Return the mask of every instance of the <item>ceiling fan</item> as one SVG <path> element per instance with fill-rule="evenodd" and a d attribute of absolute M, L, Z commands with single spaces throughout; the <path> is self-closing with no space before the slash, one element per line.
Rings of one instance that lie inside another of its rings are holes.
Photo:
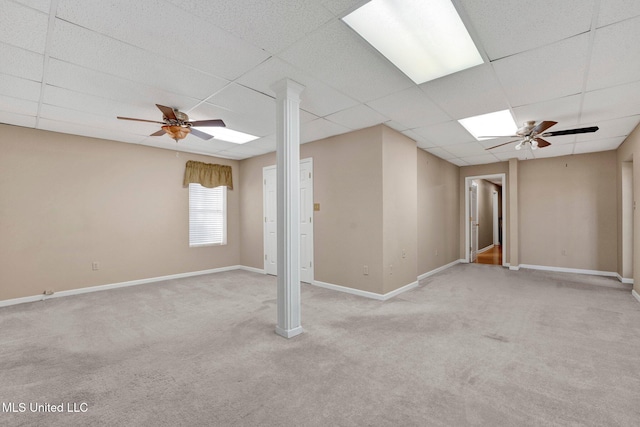
<path fill-rule="evenodd" d="M 596 132 L 599 128 L 597 126 L 564 130 L 558 131 L 544 132 L 558 122 L 553 121 L 542 121 L 536 125 L 534 121 L 526 121 L 524 126 L 517 130 L 515 135 L 507 135 L 507 137 L 513 137 L 517 139 L 486 148 L 486 150 L 490 150 L 502 146 L 518 141 L 520 141 L 514 149 L 519 150 L 524 146 L 530 145 L 531 149 L 535 149 L 547 147 L 552 144 L 543 138 L 555 136 L 567 135 Z M 480 136 L 479 139 L 484 138 L 496 138 L 505 136 Z"/>
<path fill-rule="evenodd" d="M 118 116 L 118 119 L 155 123 L 162 124 L 161 129 L 149 136 L 160 136 L 166 133 L 177 142 L 185 138 L 190 133 L 202 139 L 208 140 L 214 137 L 191 127 L 226 127 L 225 123 L 219 119 L 190 121 L 187 114 L 166 106 L 155 104 L 163 115 L 163 122 L 157 121 L 142 119 L 124 117 Z"/>

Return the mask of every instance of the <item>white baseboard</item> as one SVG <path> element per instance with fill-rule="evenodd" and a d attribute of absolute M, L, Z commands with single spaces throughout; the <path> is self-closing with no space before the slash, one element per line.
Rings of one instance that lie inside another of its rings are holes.
<path fill-rule="evenodd" d="M 48 299 L 101 291 L 145 284 L 189 277 L 242 269 L 250 271 L 251 267 L 247 267 L 237 265 L 226 267 L 190 272 L 137 280 L 74 289 L 56 292 L 51 295 L 44 295 L 44 294 L 18 298 L 0 301 L 0 307 L 8 306 L 25 303 L 48 300 Z"/>
<path fill-rule="evenodd" d="M 623 278 L 620 274 L 616 273 L 616 276 L 621 283 L 630 284 L 634 285 L 634 279 L 632 278 Z"/>
<path fill-rule="evenodd" d="M 386 294 L 382 294 L 356 289 L 315 280 L 314 279 L 312 285 L 328 289 L 373 299 L 383 301 L 387 300 L 401 293 L 414 288 L 418 286 L 418 281 L 411 283 Z"/>
<path fill-rule="evenodd" d="M 639 303 L 640 301 L 640 294 L 639 294 L 634 290 L 632 290 L 632 294 L 638 301 Z"/>
<path fill-rule="evenodd" d="M 581 274 L 603 276 L 612 277 L 616 277 L 618 273 L 604 271 L 581 269 L 570 268 L 534 265 L 524 264 L 520 264 L 519 268 L 559 272 Z"/>
<path fill-rule="evenodd" d="M 425 273 L 422 274 L 417 277 L 418 281 L 420 281 L 424 279 L 440 272 L 454 266 L 455 265 L 461 263 L 466 263 L 466 260 L 462 259 L 459 259 L 452 262 Z"/>
<path fill-rule="evenodd" d="M 493 248 L 496 245 L 492 244 L 486 247 L 476 251 L 476 254 L 480 254 L 485 252 Z"/>
<path fill-rule="evenodd" d="M 261 274 L 266 274 L 265 270 L 257 268 L 245 266 L 240 265 L 238 268 L 245 271 Z"/>
<path fill-rule="evenodd" d="M 519 265 L 515 266 L 509 265 L 509 270 L 516 271 L 517 271 L 522 267 L 524 267 L 524 265 Z"/>

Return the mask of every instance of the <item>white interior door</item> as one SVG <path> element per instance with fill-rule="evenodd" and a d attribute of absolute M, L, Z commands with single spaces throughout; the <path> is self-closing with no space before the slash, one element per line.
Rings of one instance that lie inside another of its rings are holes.
<path fill-rule="evenodd" d="M 263 176 L 264 186 L 263 195 L 264 205 L 263 209 L 264 213 L 264 268 L 266 274 L 277 275 L 277 192 L 276 194 L 277 185 L 276 166 L 263 168 Z"/>
<path fill-rule="evenodd" d="M 470 262 L 475 262 L 477 254 L 478 244 L 478 229 L 477 216 L 478 212 L 477 199 L 477 185 L 472 185 L 470 189 L 470 232 L 471 247 L 470 250 Z"/>
<path fill-rule="evenodd" d="M 493 245 L 500 245 L 499 234 L 499 221 L 498 192 L 494 190 L 492 194 L 493 224 Z"/>
<path fill-rule="evenodd" d="M 303 282 L 312 283 L 314 277 L 313 266 L 313 166 L 312 159 L 305 159 L 300 161 L 300 263 L 301 267 L 299 279 Z M 277 186 L 276 166 L 271 166 L 263 169 L 264 187 L 264 219 L 265 223 L 264 232 L 265 274 L 277 275 Z"/>
<path fill-rule="evenodd" d="M 311 158 L 306 161 L 302 161 L 300 165 L 300 261 L 300 281 L 310 283 L 313 281 L 313 194 L 312 165 Z"/>

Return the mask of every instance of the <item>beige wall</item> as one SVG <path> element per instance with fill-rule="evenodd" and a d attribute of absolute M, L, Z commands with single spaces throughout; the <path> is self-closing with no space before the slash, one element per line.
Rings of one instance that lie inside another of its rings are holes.
<path fill-rule="evenodd" d="M 518 168 L 520 263 L 525 264 L 615 272 L 617 268 L 617 211 L 616 188 L 616 152 L 604 152 L 521 161 Z"/>
<path fill-rule="evenodd" d="M 382 126 L 382 141 L 383 201 L 382 207 L 383 215 L 383 261 L 384 269 L 383 294 L 417 281 L 417 164 L 416 160 L 417 152 L 416 142 L 394 130 L 384 126 Z"/>
<path fill-rule="evenodd" d="M 633 203 L 637 206 L 633 209 L 632 228 L 632 271 L 635 291 L 640 294 L 640 216 L 638 213 L 637 204 L 640 199 L 640 126 L 638 126 L 626 139 L 617 151 L 617 166 L 618 182 L 621 182 L 622 171 L 624 162 L 632 162 L 631 170 L 632 180 L 632 191 Z M 625 241 L 622 231 L 622 227 L 618 228 L 619 242 L 619 258 L 618 266 L 621 268 L 623 256 L 628 255 L 622 251 L 622 245 Z M 622 192 L 619 185 L 618 192 L 618 206 L 622 206 Z M 624 212 L 620 209 L 618 218 L 622 221 L 622 216 Z M 623 274 L 622 270 L 618 270 L 618 274 Z"/>
<path fill-rule="evenodd" d="M 194 160 L 232 165 L 234 182 L 238 184 L 238 162 L 182 153 L 142 146 L 4 125 L 0 126 L 0 300 L 41 294 L 45 289 L 59 291 L 215 268 L 240 264 L 239 190 L 228 191 L 228 244 L 224 246 L 188 248 L 188 190 L 181 186 L 186 160 Z M 92 261 L 100 262 L 99 271 L 92 271 Z"/>
<path fill-rule="evenodd" d="M 419 275 L 429 272 L 459 259 L 459 221 L 460 215 L 459 192 L 459 167 L 417 148 L 417 270 Z"/>
<path fill-rule="evenodd" d="M 301 158 L 313 157 L 314 177 L 314 202 L 320 204 L 320 211 L 314 212 L 314 236 L 315 280 L 377 293 L 383 293 L 383 246 L 382 237 L 383 221 L 382 208 L 383 204 L 382 171 L 382 126 L 378 126 L 301 145 Z M 275 153 L 240 161 L 242 229 L 241 264 L 255 268 L 264 269 L 262 186 L 262 167 L 276 164 Z M 370 274 L 363 275 L 363 268 L 367 264 Z"/>

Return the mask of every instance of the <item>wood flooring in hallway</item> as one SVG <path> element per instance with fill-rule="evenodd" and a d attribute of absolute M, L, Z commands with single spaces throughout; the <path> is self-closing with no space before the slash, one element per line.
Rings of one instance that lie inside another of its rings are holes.
<path fill-rule="evenodd" d="M 482 253 L 477 254 L 477 257 L 475 263 L 483 264 L 498 265 L 502 265 L 502 245 L 496 245 L 492 248 Z"/>

